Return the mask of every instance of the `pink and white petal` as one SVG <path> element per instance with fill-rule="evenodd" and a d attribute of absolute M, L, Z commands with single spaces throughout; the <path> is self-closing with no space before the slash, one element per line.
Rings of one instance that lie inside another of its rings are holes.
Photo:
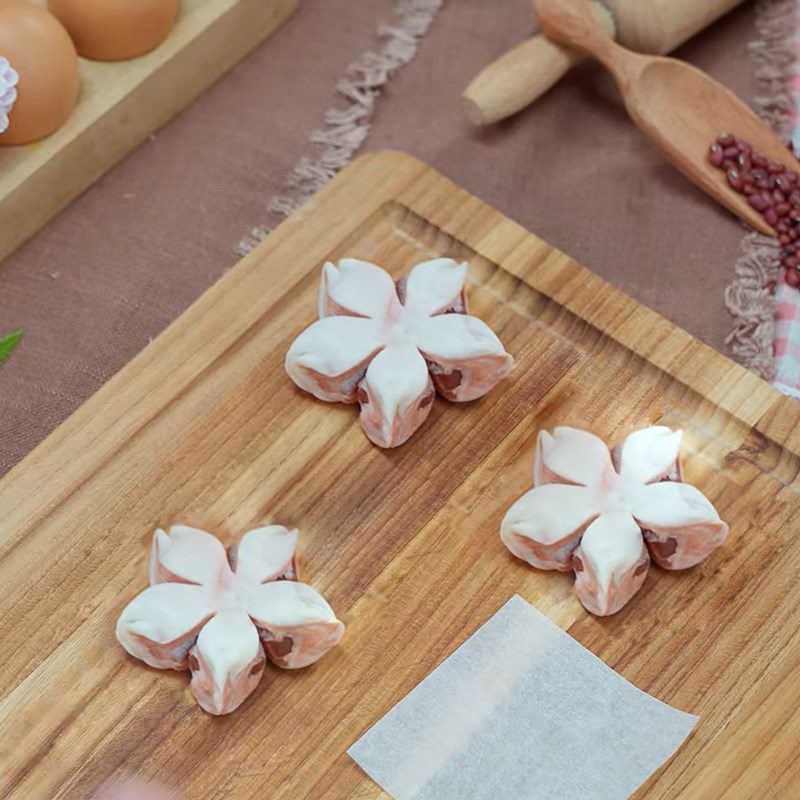
<path fill-rule="evenodd" d="M 148 588 L 132 600 L 124 609 L 117 622 L 116 635 L 119 642 L 128 653 L 153 667 L 164 669 L 186 669 L 189 651 L 194 644 L 201 629 L 216 611 L 209 601 L 209 595 L 203 587 L 181 583 L 161 583 Z"/>
<path fill-rule="evenodd" d="M 653 560 L 660 566 L 667 569 L 684 569 L 696 565 L 724 542 L 728 532 L 728 525 L 722 521 L 712 503 L 694 486 L 677 482 L 662 482 L 644 486 L 630 499 L 630 511 L 644 531 L 644 537 Z"/>
<path fill-rule="evenodd" d="M 529 491 L 516 501 L 507 512 L 501 524 L 501 539 L 514 555 L 539 569 L 565 571 L 571 569 L 573 551 L 578 545 L 586 527 L 599 513 L 591 492 L 584 487 L 562 484 L 545 484 Z"/>
<path fill-rule="evenodd" d="M 682 430 L 674 431 L 664 426 L 652 426 L 636 431 L 629 435 L 622 444 L 620 452 L 620 474 L 627 478 L 635 479 L 643 483 L 652 483 L 677 472 Z"/>
<path fill-rule="evenodd" d="M 385 319 L 389 314 L 398 312 L 400 305 L 393 279 L 386 271 L 371 263 L 351 258 L 340 259 L 337 266 L 328 261 L 323 268 L 319 294 L 319 318 L 335 315 L 343 315 L 367 317 L 379 320 Z"/>
<path fill-rule="evenodd" d="M 435 386 L 438 392 L 451 401 L 469 401 L 482 396 L 509 374 L 514 364 L 513 358 L 506 352 L 501 342 L 488 325 L 478 318 L 464 314 L 447 314 L 433 317 L 420 321 L 415 333 L 415 341 L 426 360 Z"/>
<path fill-rule="evenodd" d="M 272 525 L 248 531 L 237 544 L 231 548 L 231 563 L 236 574 L 252 582 L 261 583 L 281 578 L 293 580 L 297 578 L 296 547 L 299 534 L 298 529 L 291 530 L 279 525 Z"/>
<path fill-rule="evenodd" d="M 450 311 L 461 313 L 466 311 L 464 288 L 467 266 L 466 262 L 459 263 L 450 258 L 439 258 L 418 264 L 412 269 L 404 285 L 404 306 L 410 311 L 423 316 L 430 316 Z"/>
<path fill-rule="evenodd" d="M 299 387 L 321 400 L 332 402 L 355 402 L 358 383 L 362 378 L 369 363 L 385 344 L 379 324 L 369 319 L 345 316 L 331 316 L 317 321 L 300 334 L 288 350 L 285 360 L 285 371 Z"/>
<path fill-rule="evenodd" d="M 317 591 L 305 584 L 292 581 L 279 581 L 259 585 L 251 590 L 249 613 L 258 628 L 268 658 L 279 667 L 290 669 L 304 667 L 316 661 L 340 641 L 344 633 L 344 626 L 336 617 L 332 609 Z"/>
<path fill-rule="evenodd" d="M 217 615 L 203 627 L 190 654 L 189 662 L 192 672 L 191 689 L 199 705 L 210 714 L 219 715 L 227 714 L 238 708 L 257 686 L 263 673 L 266 660 L 257 629 L 247 614 L 238 610 L 227 610 Z"/>
<path fill-rule="evenodd" d="M 149 579 L 151 585 L 167 582 L 177 582 L 211 586 L 217 583 L 222 576 L 228 574 L 230 570 L 224 547 L 215 537 L 204 531 L 181 525 L 170 526 L 168 533 L 160 529 L 155 532 L 151 548 L 149 566 Z"/>
<path fill-rule="evenodd" d="M 595 435 L 583 430 L 563 426 L 555 428 L 552 434 L 545 430 L 540 431 L 537 441 L 534 458 L 533 477 L 535 486 L 550 483 L 562 483 L 589 486 L 600 486 L 613 477 L 613 468 L 610 452 L 605 443 Z"/>
<path fill-rule="evenodd" d="M 639 527 L 631 515 L 623 511 L 611 511 L 603 514 L 588 526 L 573 556 L 576 594 L 585 608 L 592 613 L 599 616 L 611 615 L 620 610 L 640 588 L 646 577 L 650 561 Z"/>
<path fill-rule="evenodd" d="M 389 345 L 372 360 L 358 391 L 358 399 L 361 407 L 360 418 L 361 425 L 369 439 L 380 447 L 389 448 L 401 445 L 420 427 L 430 413 L 435 394 L 425 362 L 416 347 L 409 341 L 399 341 Z"/>

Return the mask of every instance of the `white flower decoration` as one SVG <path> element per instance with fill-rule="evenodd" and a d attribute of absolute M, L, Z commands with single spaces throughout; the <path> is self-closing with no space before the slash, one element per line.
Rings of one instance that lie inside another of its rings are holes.
<path fill-rule="evenodd" d="M 322 401 L 361 404 L 360 422 L 369 439 L 381 447 L 395 447 L 405 442 L 421 425 L 429 415 L 436 391 L 450 401 L 470 401 L 484 395 L 511 371 L 514 362 L 494 333 L 483 321 L 467 314 L 464 290 L 466 264 L 443 258 L 418 264 L 396 287 L 390 275 L 378 266 L 354 259 L 343 259 L 337 264 L 325 263 L 319 293 L 319 319 L 297 337 L 286 355 L 285 368 L 293 382 Z"/>
<path fill-rule="evenodd" d="M 0 133 L 5 132 L 8 128 L 10 123 L 9 116 L 18 97 L 17 88 L 19 78 L 18 74 L 12 67 L 7 58 L 0 55 Z"/>
<path fill-rule="evenodd" d="M 158 669 L 192 670 L 191 688 L 200 706 L 211 714 L 226 714 L 236 709 L 258 685 L 267 659 L 282 668 L 301 668 L 316 661 L 343 638 L 344 627 L 325 600 L 311 586 L 298 582 L 295 552 L 298 532 L 274 525 L 249 531 L 228 554 L 218 539 L 201 530 L 181 526 L 155 531 L 150 560 L 150 586 L 129 603 L 119 618 L 116 631 L 119 642 L 131 655 Z"/>
<path fill-rule="evenodd" d="M 693 567 L 724 542 L 728 529 L 709 500 L 695 487 L 681 482 L 679 455 L 681 434 L 660 425 L 633 432 L 619 450 L 616 469 L 607 446 L 599 438 L 585 431 L 564 427 L 539 433 L 534 460 L 534 486 L 509 509 L 501 525 L 501 538 L 514 555 L 543 570 L 575 571 L 575 591 L 586 609 L 597 615 L 613 615 L 638 591 L 645 579 L 651 558 L 662 568 L 675 570 Z"/>

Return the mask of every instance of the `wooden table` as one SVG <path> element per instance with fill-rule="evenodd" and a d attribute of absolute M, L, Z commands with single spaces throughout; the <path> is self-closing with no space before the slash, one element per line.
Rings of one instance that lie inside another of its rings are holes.
<path fill-rule="evenodd" d="M 517 591 L 638 687 L 701 718 L 686 746 L 636 796 L 643 798 L 792 798 L 800 797 L 800 591 L 796 545 L 800 407 L 410 157 L 386 152 L 360 160 L 327 186 L 190 308 L 0 483 L 0 796 L 9 800 L 80 798 L 105 777 L 135 772 L 182 789 L 187 800 L 262 798 L 377 798 L 385 796 L 344 754 L 348 746 Z M 187 675 L 152 670 L 128 658 L 114 640 L 114 622 L 124 604 L 144 586 L 147 549 L 154 527 L 180 521 L 210 530 L 228 540 L 267 520 L 300 526 L 309 580 L 326 596 L 348 627 L 344 643 L 312 668 L 291 674 L 268 668 L 258 689 L 238 712 L 220 719 L 203 714 L 189 694 Z M 282 370 L 283 355 L 291 339 L 314 318 L 319 265 L 346 255 L 375 261 L 398 273 L 433 255 L 468 259 L 471 311 L 491 323 L 519 362 L 510 379 L 480 402 L 456 406 L 438 400 L 427 423 L 407 445 L 387 452 L 367 443 L 352 408 L 318 403 L 295 389 Z M 505 508 L 530 485 L 531 447 L 540 426 L 585 425 L 612 442 L 638 426 L 658 422 L 685 430 L 685 475 L 711 499 L 732 527 L 728 543 L 697 568 L 675 574 L 652 568 L 645 585 L 623 611 L 609 619 L 592 618 L 576 602 L 570 576 L 536 571 L 511 558 L 496 534 Z"/>

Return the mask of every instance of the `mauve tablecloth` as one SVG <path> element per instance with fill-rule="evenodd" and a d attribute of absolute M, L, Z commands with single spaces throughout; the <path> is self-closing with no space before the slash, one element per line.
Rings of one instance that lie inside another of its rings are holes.
<path fill-rule="evenodd" d="M 195 104 L 137 150 L 0 266 L 0 334 L 21 327 L 26 332 L 21 346 L 0 370 L 0 473 L 7 471 L 129 360 L 237 260 L 233 247 L 249 227 L 270 220 L 264 209 L 269 198 L 280 193 L 283 177 L 303 153 L 314 152 L 306 137 L 321 124 L 322 111 L 335 103 L 334 81 L 361 52 L 375 46 L 374 30 L 381 19 L 392 20 L 391 0 L 305 0 L 290 21 Z M 534 30 L 529 0 L 451 0 L 445 3 L 413 61 L 393 78 L 378 106 L 373 128 L 363 152 L 391 148 L 409 151 L 718 350 L 731 324 L 723 302 L 743 227 L 663 162 L 629 123 L 609 76 L 587 63 L 526 112 L 485 132 L 472 127 L 458 108 L 459 92 L 481 67 Z M 753 8 L 748 1 L 678 52 L 748 99 L 752 89 L 746 45 L 753 34 Z"/>

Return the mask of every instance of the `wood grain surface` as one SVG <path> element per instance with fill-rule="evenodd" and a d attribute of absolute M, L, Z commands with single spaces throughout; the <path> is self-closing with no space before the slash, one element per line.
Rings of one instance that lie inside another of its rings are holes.
<path fill-rule="evenodd" d="M 182 0 L 179 20 L 165 42 L 149 54 L 128 61 L 105 63 L 80 58 L 82 87 L 77 109 L 62 128 L 42 141 L 25 146 L 0 147 L 0 261 L 8 255 L 145 138 L 184 108 L 285 20 L 295 8 L 297 0 Z M 33 0 L 40 5 L 46 5 L 46 0 Z"/>
<path fill-rule="evenodd" d="M 493 614 L 515 591 L 640 688 L 701 718 L 688 742 L 636 797 L 795 800 L 800 786 L 800 592 L 796 541 L 800 413 L 796 404 L 407 155 L 384 153 L 363 158 L 329 184 L 207 293 L 0 482 L 0 796 L 7 800 L 83 798 L 105 778 L 136 773 L 182 791 L 187 800 L 386 798 L 345 754 L 347 747 Z M 128 658 L 114 640 L 114 621 L 126 602 L 145 586 L 146 556 L 153 528 L 180 521 L 207 529 L 229 540 L 265 520 L 300 526 L 307 575 L 349 627 L 344 642 L 312 668 L 291 673 L 268 668 L 258 689 L 238 712 L 218 719 L 196 707 L 185 674 L 156 671 Z M 441 254 L 469 260 L 470 308 L 493 326 L 519 363 L 509 379 L 480 402 L 456 406 L 437 400 L 430 419 L 408 444 L 391 452 L 376 448 L 363 436 L 353 408 L 319 403 L 295 389 L 281 368 L 288 342 L 314 318 L 319 264 L 347 255 L 375 261 L 398 274 L 420 260 Z M 535 571 L 511 557 L 497 536 L 504 509 L 530 484 L 532 446 L 538 428 L 562 423 L 589 427 L 611 443 L 635 428 L 660 421 L 685 430 L 685 473 L 715 504 L 732 528 L 728 543 L 697 568 L 675 574 L 652 568 L 643 588 L 619 615 L 593 619 L 576 602 L 568 575 Z"/>

